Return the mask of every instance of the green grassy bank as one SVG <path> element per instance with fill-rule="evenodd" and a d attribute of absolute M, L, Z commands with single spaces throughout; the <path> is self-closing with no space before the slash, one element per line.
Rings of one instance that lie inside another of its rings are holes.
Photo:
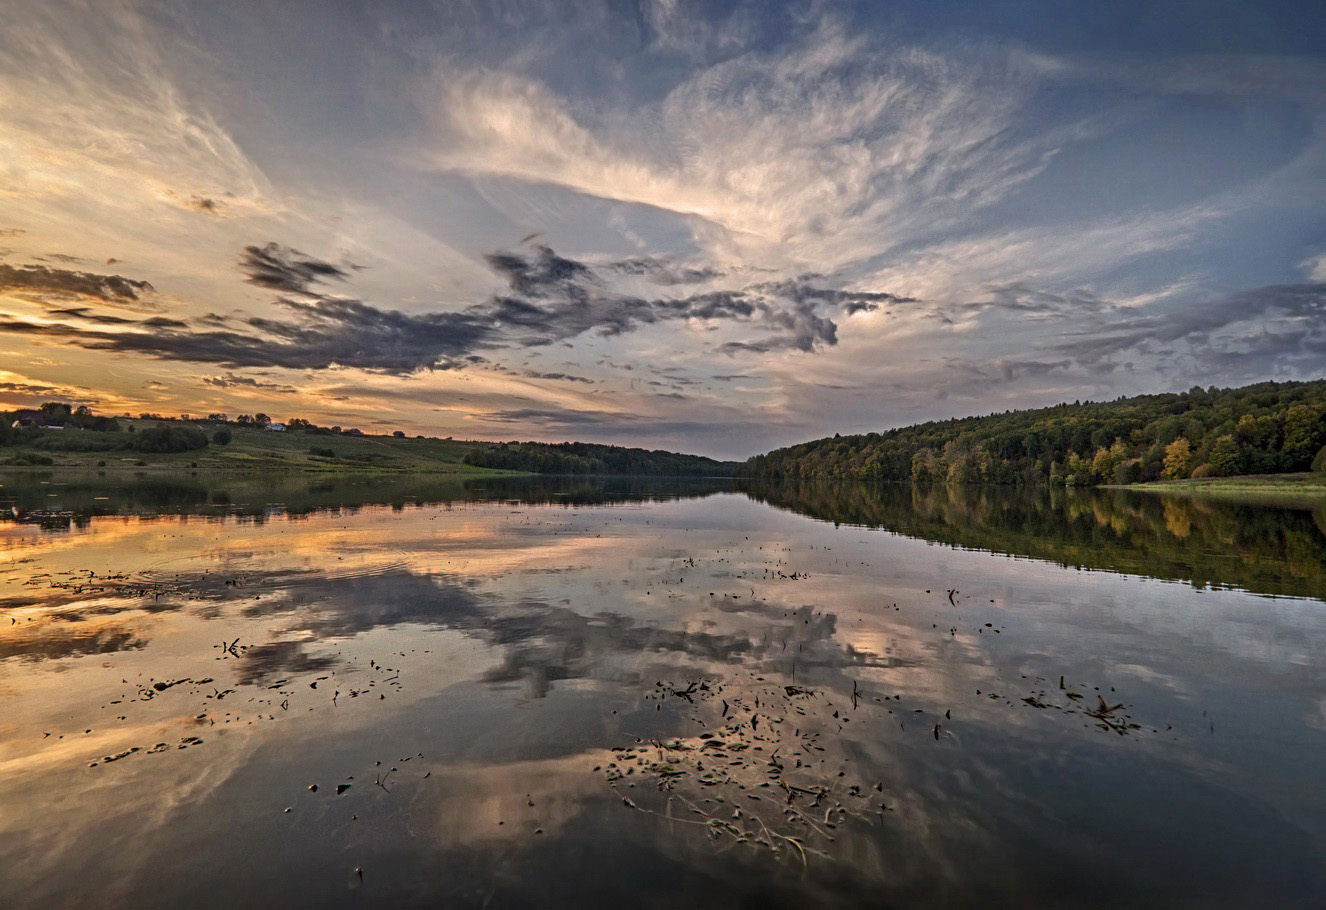
<path fill-rule="evenodd" d="M 1290 499 L 1326 499 L 1326 473 L 1299 473 L 1273 474 L 1161 481 L 1121 486 L 1115 488 L 1171 495 L 1240 499 L 1259 498 Z"/>
<path fill-rule="evenodd" d="M 324 435 L 296 431 L 279 432 L 256 428 L 231 427 L 229 444 L 211 443 L 204 448 L 181 452 L 144 452 L 121 449 L 78 452 L 79 448 L 120 442 L 129 437 L 128 427 L 136 433 L 158 425 L 187 426 L 179 421 L 119 419 L 125 431 L 111 434 L 73 428 L 43 431 L 29 444 L 13 444 L 0 448 L 0 469 L 24 468 L 24 461 L 51 459 L 49 464 L 35 464 L 33 468 L 124 469 L 139 471 L 146 469 L 289 473 L 384 473 L 405 472 L 479 476 L 508 475 L 520 472 L 483 468 L 463 463 L 467 453 L 486 447 L 489 443 L 373 435 Z"/>

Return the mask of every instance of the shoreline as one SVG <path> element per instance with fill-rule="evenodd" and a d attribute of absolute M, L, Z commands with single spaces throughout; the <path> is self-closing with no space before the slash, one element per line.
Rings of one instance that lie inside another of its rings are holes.
<path fill-rule="evenodd" d="M 1126 485 L 1102 485 L 1100 489 L 1110 489 L 1184 496 L 1230 498 L 1264 497 L 1280 499 L 1299 498 L 1326 499 L 1326 475 L 1305 472 L 1288 474 L 1248 475 L 1194 479 L 1168 480 Z"/>

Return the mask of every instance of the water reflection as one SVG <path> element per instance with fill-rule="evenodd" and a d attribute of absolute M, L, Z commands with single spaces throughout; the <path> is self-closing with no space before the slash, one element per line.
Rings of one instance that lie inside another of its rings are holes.
<path fill-rule="evenodd" d="M 512 500 L 527 504 L 549 503 L 573 506 L 656 501 L 703 496 L 731 488 L 730 481 L 707 479 L 622 477 L 618 478 L 558 479 L 539 477 L 466 478 L 441 475 L 344 475 L 321 478 L 301 475 L 129 474 L 108 471 L 92 474 L 29 472 L 0 476 L 0 523 L 34 524 L 50 531 L 86 527 L 95 517 L 161 515 L 240 516 L 261 520 L 280 515 L 300 515 L 384 505 L 400 510 L 431 505 Z"/>
<path fill-rule="evenodd" d="M 1268 594 L 1320 597 L 1326 592 L 1326 501 L 1299 505 L 1167 497 L 1129 491 L 961 486 L 919 486 L 805 483 L 773 486 L 744 484 L 742 488 L 759 501 L 826 521 L 877 528 L 955 546 L 1050 560 L 1065 566 L 1106 570 L 1187 581 L 1197 587 L 1228 586 Z"/>
<path fill-rule="evenodd" d="M 1266 903 L 1312 905 L 1326 894 L 1318 860 L 1326 840 L 1326 721 L 1324 592 L 1304 555 L 1321 551 L 1311 512 L 1181 508 L 1120 496 L 847 487 L 729 492 L 720 486 L 538 481 L 470 487 L 391 480 L 356 486 L 228 480 L 222 505 L 215 482 L 187 479 L 178 497 L 99 477 L 55 491 L 3 478 L 20 520 L 53 498 L 71 519 L 61 531 L 23 519 L 0 528 L 0 885 L 32 906 L 110 906 L 569 905 L 715 906 Z M 1230 588 L 1297 596 L 1268 601 Z"/>

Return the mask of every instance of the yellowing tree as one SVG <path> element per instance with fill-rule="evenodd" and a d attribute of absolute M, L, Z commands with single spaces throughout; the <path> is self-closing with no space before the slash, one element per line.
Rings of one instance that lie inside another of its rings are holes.
<path fill-rule="evenodd" d="M 1188 477 L 1193 467 L 1193 458 L 1190 445 L 1185 437 L 1180 437 L 1165 447 L 1163 463 L 1164 467 L 1162 476 L 1167 479 L 1176 479 Z"/>

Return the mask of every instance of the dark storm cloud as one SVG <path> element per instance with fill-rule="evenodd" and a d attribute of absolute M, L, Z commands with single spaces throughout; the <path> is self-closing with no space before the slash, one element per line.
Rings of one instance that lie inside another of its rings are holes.
<path fill-rule="evenodd" d="M 501 423 L 519 423 L 536 422 L 554 425 L 561 427 L 614 426 L 629 422 L 635 422 L 640 419 L 631 415 L 578 410 L 565 408 L 548 408 L 521 408 L 497 410 L 485 415 L 485 420 Z"/>
<path fill-rule="evenodd" d="M 449 358 L 465 353 L 490 332 L 465 314 L 433 314 L 416 317 L 390 311 L 381 311 L 357 301 L 323 300 L 306 306 L 284 302 L 296 311 L 296 319 L 251 318 L 247 323 L 257 331 L 194 331 L 164 327 L 151 332 L 112 332 L 60 324 L 38 324 L 12 319 L 0 319 L 0 331 L 57 339 L 91 350 L 144 354 L 164 359 L 238 367 L 280 367 L 294 369 L 317 369 L 340 365 L 399 374 L 448 364 Z"/>
<path fill-rule="evenodd" d="M 23 292 L 41 297 L 84 298 L 119 304 L 139 302 L 141 294 L 154 290 L 149 282 L 130 279 L 119 275 L 107 275 L 35 265 L 15 266 L 0 263 L 0 292 Z"/>
<path fill-rule="evenodd" d="M 518 375 L 530 378 L 558 381 L 567 381 L 588 384 L 595 384 L 596 380 L 576 375 L 559 372 L 542 372 L 531 370 L 520 371 Z"/>
<path fill-rule="evenodd" d="M 137 320 L 105 313 L 96 312 L 86 307 L 65 307 L 49 309 L 48 314 L 56 317 L 78 319 L 104 325 L 114 325 L 135 324 Z"/>
<path fill-rule="evenodd" d="M 344 268 L 269 241 L 265 246 L 250 245 L 246 247 L 240 261 L 240 267 L 249 283 L 272 290 L 294 293 L 308 293 L 311 285 L 329 278 L 344 280 L 348 275 Z"/>
<path fill-rule="evenodd" d="M 837 343 L 837 325 L 828 313 L 907 300 L 888 293 L 845 291 L 823 286 L 816 275 L 729 290 L 714 290 L 677 298 L 628 296 L 609 290 L 591 268 L 542 246 L 531 256 L 502 252 L 487 259 L 516 293 L 494 297 L 458 312 L 411 314 L 381 309 L 361 300 L 320 293 L 312 286 L 329 278 L 346 279 L 346 269 L 273 243 L 246 247 L 239 264 L 247 282 L 291 294 L 274 299 L 275 316 L 227 317 L 209 313 L 187 322 L 163 317 L 131 321 L 72 306 L 53 313 L 69 320 L 95 323 L 98 328 L 66 323 L 38 324 L 12 318 L 0 320 L 0 331 L 59 339 L 87 349 L 143 354 L 164 359 L 242 367 L 321 369 L 336 365 L 397 374 L 437 368 L 458 368 L 473 362 L 481 349 L 542 347 L 590 333 L 609 337 L 661 322 L 694 320 L 755 328 L 761 337 L 720 346 L 726 352 L 811 351 Z M 24 270 L 23 281 L 80 287 L 84 293 L 130 294 L 149 285 L 120 277 L 35 268 Z M 533 377 L 588 382 L 580 376 L 531 373 Z"/>
<path fill-rule="evenodd" d="M 558 255 L 548 246 L 538 246 L 534 256 L 528 257 L 508 252 L 499 252 L 486 255 L 485 259 L 492 269 L 506 278 L 512 290 L 524 295 L 544 297 L 559 291 L 566 292 L 576 290 L 577 283 L 594 280 L 594 273 L 587 265 Z"/>
<path fill-rule="evenodd" d="M 609 263 L 606 268 L 624 274 L 643 277 L 656 284 L 665 285 L 692 284 L 715 280 L 724 276 L 724 272 L 712 267 L 692 267 L 678 266 L 656 257 L 635 257 Z"/>
<path fill-rule="evenodd" d="M 1079 334 L 1055 348 L 1085 365 L 1094 365 L 1129 349 L 1156 349 L 1182 342 L 1197 353 L 1212 357 L 1237 353 L 1251 345 L 1263 356 L 1278 357 L 1320 353 L 1326 343 L 1326 282 L 1266 286 L 1232 293 L 1204 305 L 1188 306 L 1181 311 L 1167 313 L 1145 312 L 1120 318 Z M 1235 337 L 1215 338 L 1222 331 L 1244 323 L 1256 325 L 1257 332 L 1245 332 Z"/>
<path fill-rule="evenodd" d="M 821 286 L 820 276 L 806 275 L 788 281 L 759 283 L 737 289 L 708 291 L 678 298 L 647 298 L 610 293 L 592 268 L 541 246 L 533 257 L 503 252 L 487 257 L 490 264 L 507 279 L 511 288 L 525 296 L 503 296 L 468 312 L 474 314 L 485 312 L 522 345 L 545 345 L 593 331 L 605 335 L 618 335 L 640 326 L 671 320 L 747 323 L 773 333 L 753 341 L 729 343 L 719 348 L 725 352 L 791 350 L 807 352 L 837 343 L 837 324 L 820 311 L 841 309 L 850 313 L 913 300 L 884 292 L 849 291 Z M 661 260 L 640 258 L 611 264 L 607 268 L 667 279 L 658 283 L 706 280 L 721 275 L 716 271 L 687 270 L 680 274 L 670 272 Z"/>
<path fill-rule="evenodd" d="M 810 304 L 822 306 L 841 306 L 851 311 L 859 311 L 863 309 L 873 309 L 882 304 L 916 302 L 916 298 L 900 296 L 885 292 L 852 291 L 823 287 L 816 283 L 825 280 L 823 275 L 807 274 L 792 280 L 760 283 L 752 286 L 752 290 L 772 296 L 784 298 L 800 304 Z"/>
<path fill-rule="evenodd" d="M 61 397 L 66 398 L 76 398 L 80 396 L 80 392 L 64 387 L 35 383 L 4 381 L 0 381 L 0 393 L 6 392 L 25 395 Z"/>
<path fill-rule="evenodd" d="M 202 379 L 203 383 L 220 389 L 239 388 L 250 388 L 271 391 L 281 394 L 292 394 L 297 391 L 294 387 L 248 377 L 236 376 L 232 374 L 221 376 L 207 376 Z"/>

